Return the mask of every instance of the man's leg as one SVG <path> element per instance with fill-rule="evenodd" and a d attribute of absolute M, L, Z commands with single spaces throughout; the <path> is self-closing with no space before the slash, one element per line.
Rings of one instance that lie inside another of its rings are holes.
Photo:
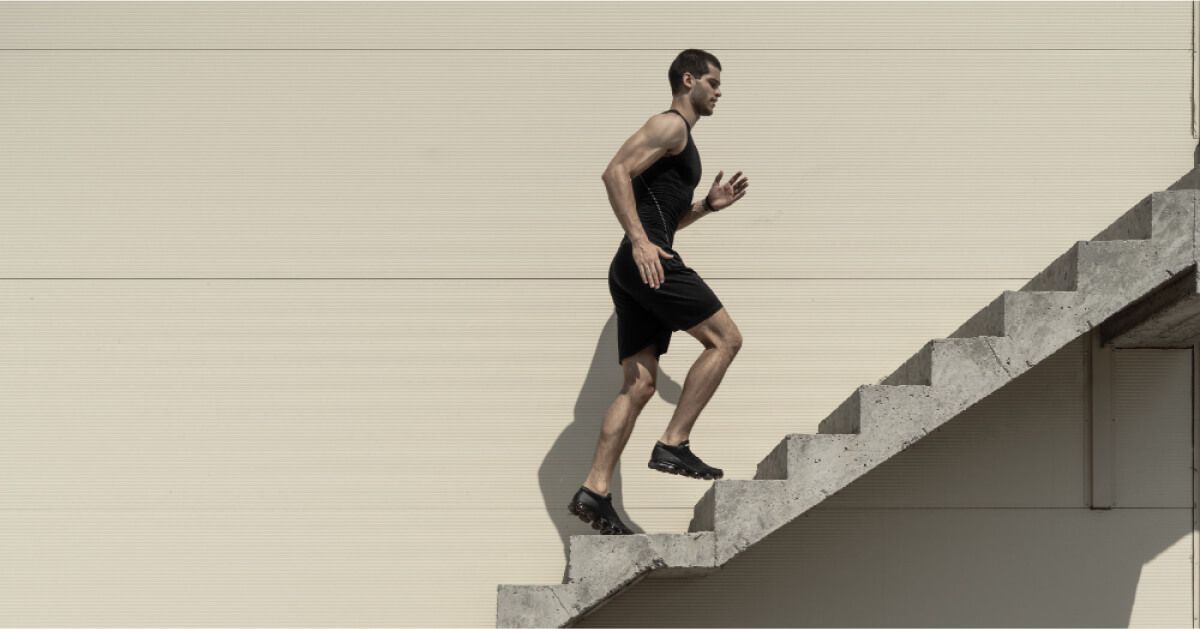
<path fill-rule="evenodd" d="M 711 398 L 730 364 L 742 346 L 742 335 L 725 309 L 721 308 L 712 316 L 686 331 L 700 341 L 705 348 L 689 370 L 675 411 L 660 441 L 668 445 L 677 445 L 688 438 L 698 415 Z"/>
<path fill-rule="evenodd" d="M 652 343 L 645 348 L 621 362 L 624 378 L 621 390 L 609 408 L 603 421 L 591 469 L 584 483 L 586 487 L 603 496 L 608 493 L 608 486 L 615 469 L 616 463 L 630 436 L 638 415 L 654 394 L 658 366 L 657 345 Z"/>

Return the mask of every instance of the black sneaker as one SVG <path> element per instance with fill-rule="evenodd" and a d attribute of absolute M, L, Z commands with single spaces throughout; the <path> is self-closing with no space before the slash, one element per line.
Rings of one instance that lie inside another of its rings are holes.
<path fill-rule="evenodd" d="M 669 446 L 657 440 L 647 467 L 667 473 L 708 480 L 723 478 L 723 470 L 707 465 L 690 451 L 689 440 L 685 440 L 676 446 Z"/>
<path fill-rule="evenodd" d="M 585 486 L 581 486 L 572 499 L 568 507 L 569 511 L 586 523 L 590 523 L 593 529 L 600 530 L 602 534 L 619 534 L 624 535 L 633 534 L 633 531 L 626 527 L 617 515 L 612 505 L 612 494 L 601 496 Z"/>

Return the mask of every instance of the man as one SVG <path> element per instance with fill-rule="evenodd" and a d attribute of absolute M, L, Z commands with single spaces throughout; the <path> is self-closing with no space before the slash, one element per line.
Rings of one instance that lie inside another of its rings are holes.
<path fill-rule="evenodd" d="M 615 512 L 607 486 L 639 412 L 654 395 L 659 356 L 667 351 L 672 331 L 682 329 L 700 341 L 705 348 L 687 374 L 681 397 L 666 431 L 655 445 L 648 466 L 659 471 L 705 479 L 721 478 L 724 471 L 707 465 L 689 450 L 689 434 L 701 410 L 705 407 L 742 344 L 741 334 L 716 295 L 672 247 L 675 232 L 711 213 L 722 210 L 744 196 L 749 182 L 740 171 L 724 184 L 720 170 L 705 198 L 691 201 L 701 177 L 700 157 L 690 132 L 700 117 L 712 115 L 720 95 L 721 64 L 714 55 L 699 49 L 681 51 L 669 68 L 668 77 L 672 92 L 672 108 L 651 117 L 618 150 L 602 176 L 612 208 L 626 233 L 609 267 L 608 284 L 618 318 L 618 360 L 624 372 L 623 387 L 604 418 L 591 470 L 569 505 L 569 511 L 605 534 L 632 534 Z"/>

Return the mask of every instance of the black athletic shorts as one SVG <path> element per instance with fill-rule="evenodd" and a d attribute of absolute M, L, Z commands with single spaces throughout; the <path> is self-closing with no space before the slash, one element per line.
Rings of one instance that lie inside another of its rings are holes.
<path fill-rule="evenodd" d="M 672 331 L 688 329 L 702 322 L 722 308 L 723 304 L 699 275 L 685 264 L 678 252 L 666 247 L 662 248 L 676 257 L 669 259 L 660 257 L 664 279 L 657 289 L 644 282 L 632 256 L 632 242 L 623 240 L 609 266 L 608 283 L 617 316 L 618 328 L 618 363 L 653 343 L 657 344 L 656 357 L 667 352 Z"/>

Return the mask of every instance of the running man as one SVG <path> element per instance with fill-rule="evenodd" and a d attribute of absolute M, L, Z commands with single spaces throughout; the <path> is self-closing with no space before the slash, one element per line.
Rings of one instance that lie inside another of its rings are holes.
<path fill-rule="evenodd" d="M 659 471 L 704 479 L 722 478 L 724 471 L 707 465 L 689 450 L 689 435 L 699 413 L 705 407 L 742 344 L 742 335 L 716 295 L 672 246 L 675 232 L 703 217 L 726 208 L 745 195 L 749 180 L 739 171 L 725 184 L 720 170 L 703 200 L 691 201 L 701 178 L 701 161 L 690 131 L 701 116 L 711 116 L 720 97 L 721 65 L 715 56 L 703 50 L 690 49 L 680 52 L 669 68 L 668 77 L 672 93 L 671 109 L 651 116 L 619 149 L 602 176 L 611 205 L 625 233 L 609 268 L 608 282 L 618 321 L 618 360 L 624 372 L 623 386 L 604 418 L 590 473 L 569 504 L 569 511 L 605 534 L 632 534 L 613 509 L 608 484 L 638 415 L 655 393 L 659 356 L 667 351 L 673 330 L 685 330 L 705 347 L 689 371 L 676 409 L 663 435 L 654 446 L 648 466 Z"/>

